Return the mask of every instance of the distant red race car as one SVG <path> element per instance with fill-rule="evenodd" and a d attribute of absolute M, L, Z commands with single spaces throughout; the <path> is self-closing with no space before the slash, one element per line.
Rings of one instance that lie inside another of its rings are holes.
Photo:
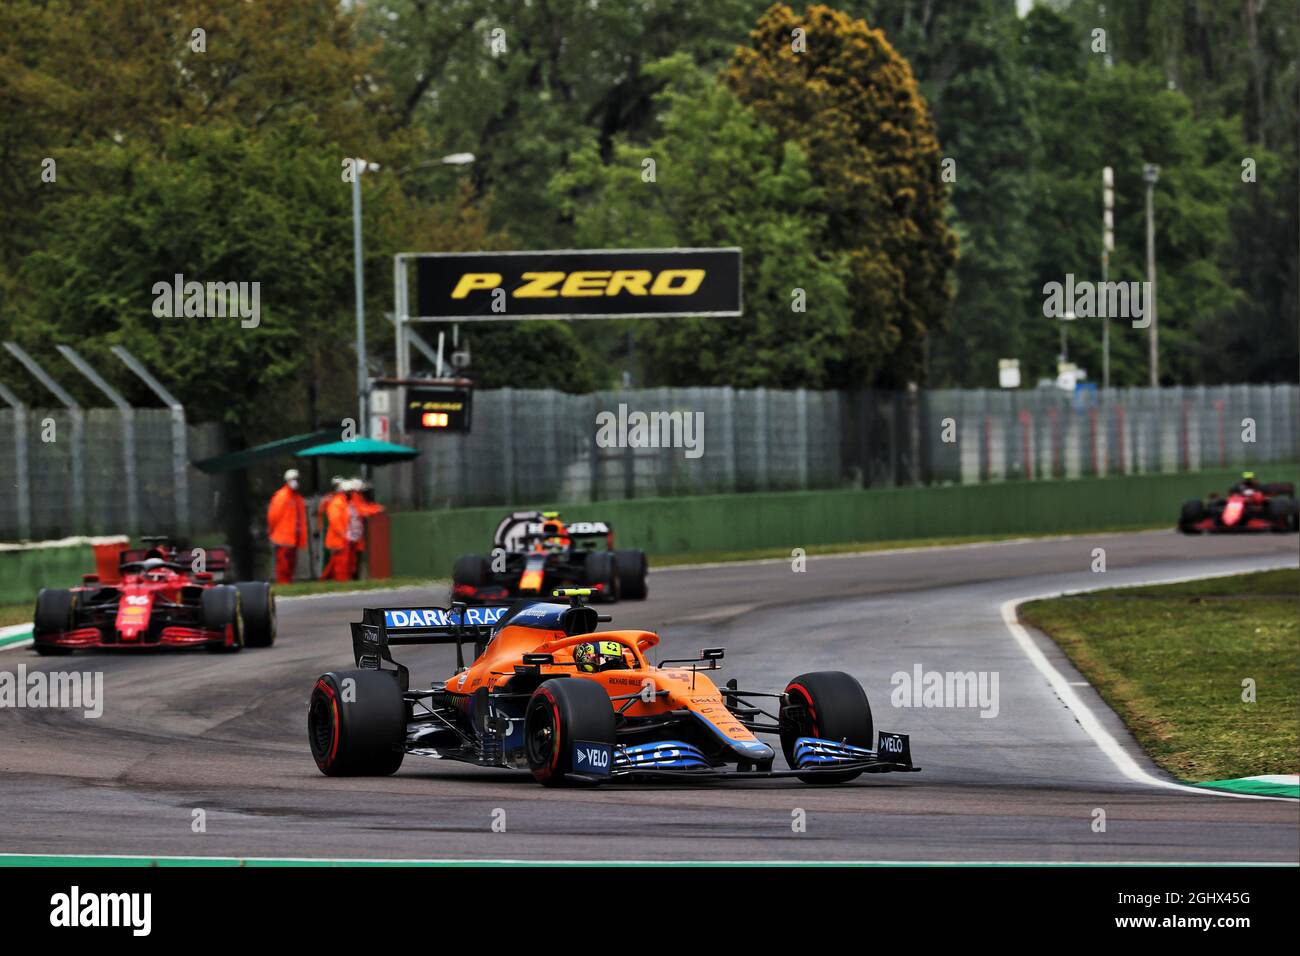
<path fill-rule="evenodd" d="M 276 625 L 274 597 L 267 582 L 218 583 L 212 570 L 197 571 L 181 558 L 183 551 L 164 544 L 141 552 L 125 551 L 120 566 L 121 580 L 113 584 L 101 583 L 98 574 L 85 574 L 81 586 L 68 589 L 41 589 L 37 596 L 33 632 L 35 650 L 42 655 L 63 655 L 79 649 L 134 649 L 201 646 L 212 651 L 238 652 L 245 646 L 268 647 L 275 641 Z M 225 573 L 225 549 L 210 549 L 218 559 L 220 573 Z"/>
<path fill-rule="evenodd" d="M 1294 532 L 1300 528 L 1294 484 L 1288 483 L 1259 484 L 1252 472 L 1245 472 L 1241 480 L 1231 487 L 1226 497 L 1213 493 L 1205 500 L 1191 499 L 1182 504 L 1178 527 L 1183 534 L 1265 531 L 1279 533 Z"/>

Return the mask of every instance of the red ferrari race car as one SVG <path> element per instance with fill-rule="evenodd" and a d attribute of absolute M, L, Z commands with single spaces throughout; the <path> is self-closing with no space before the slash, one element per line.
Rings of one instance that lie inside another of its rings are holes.
<path fill-rule="evenodd" d="M 1204 501 L 1193 499 L 1183 503 L 1177 528 L 1185 534 L 1261 531 L 1281 533 L 1297 531 L 1300 526 L 1300 513 L 1297 509 L 1294 483 L 1258 483 L 1253 472 L 1244 472 L 1241 480 L 1231 487 L 1226 498 L 1213 493 Z"/>
<path fill-rule="evenodd" d="M 181 549 L 163 544 L 140 551 L 123 551 L 118 583 L 102 583 L 98 574 L 85 574 L 81 586 L 65 589 L 44 588 L 38 593 L 33 622 L 34 648 L 40 655 L 63 655 L 79 649 L 204 647 L 211 651 L 237 652 L 244 647 L 269 647 L 275 639 L 276 621 L 274 597 L 267 582 L 218 583 L 217 574 L 225 573 L 226 549 L 210 549 L 203 552 L 217 570 L 196 571 Z"/>

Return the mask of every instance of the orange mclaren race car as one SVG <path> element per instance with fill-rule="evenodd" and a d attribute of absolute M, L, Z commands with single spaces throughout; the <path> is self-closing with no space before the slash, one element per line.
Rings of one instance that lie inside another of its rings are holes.
<path fill-rule="evenodd" d="M 831 670 L 794 677 L 780 694 L 741 690 L 734 680 L 719 688 L 705 672 L 717 670 L 725 654 L 722 648 L 705 649 L 697 659 L 649 662 L 645 655 L 659 643 L 659 635 L 643 630 L 597 630 L 599 622 L 610 620 L 583 602 L 590 589 L 566 589 L 555 592 L 569 602 L 518 602 L 510 606 L 366 609 L 351 629 L 357 669 L 326 673 L 316 681 L 308 711 L 309 743 L 318 767 L 326 775 L 385 775 L 395 772 L 409 753 L 493 767 L 527 769 L 545 786 L 647 777 L 702 778 L 796 776 L 808 783 L 841 783 L 867 772 L 913 771 L 908 735 L 882 732 L 874 737 L 870 706 L 863 688 L 851 675 Z M 458 668 L 450 678 L 421 689 L 410 687 L 408 670 L 390 656 L 394 644 L 456 644 Z M 776 736 L 789 769 L 773 769 L 776 753 L 759 735 Z M 463 646 L 474 645 L 473 663 L 465 664 Z"/>

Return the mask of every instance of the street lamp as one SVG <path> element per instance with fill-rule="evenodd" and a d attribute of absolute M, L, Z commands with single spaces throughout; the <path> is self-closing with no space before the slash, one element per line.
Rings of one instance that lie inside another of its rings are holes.
<path fill-rule="evenodd" d="M 376 172 L 381 168 L 379 164 L 369 162 L 359 157 L 354 159 L 352 186 L 352 199 L 354 226 L 354 251 L 357 381 L 358 405 L 358 435 L 366 438 L 370 432 L 367 412 L 368 398 L 368 372 L 367 368 L 364 311 L 364 283 L 361 218 L 361 194 L 360 183 L 363 172 Z"/>
<path fill-rule="evenodd" d="M 364 317 L 364 283 L 361 220 L 361 177 L 364 172 L 376 172 L 382 169 L 380 165 L 356 156 L 353 160 L 352 197 L 354 228 L 354 253 L 358 418 L 358 434 L 362 437 L 369 437 L 368 394 L 369 390 Z M 415 168 L 430 166 L 463 166 L 475 162 L 475 154 L 468 152 L 459 152 L 399 169 L 399 174 Z M 404 330 L 399 316 L 398 329 L 398 344 L 399 356 L 403 354 Z"/>
<path fill-rule="evenodd" d="M 395 283 L 397 287 L 394 314 L 396 329 L 395 340 L 397 376 L 403 378 L 409 374 L 410 362 L 407 324 L 409 320 L 405 308 L 405 288 L 406 282 L 405 261 L 402 256 L 398 256 L 395 266 Z M 413 170 L 435 166 L 467 166 L 475 162 L 477 157 L 472 152 L 458 152 L 406 166 L 398 170 L 399 174 Z M 453 334 L 458 337 L 458 326 L 453 326 Z M 441 375 L 441 364 L 436 372 Z"/>
<path fill-rule="evenodd" d="M 1150 319 L 1149 330 L 1149 385 L 1154 388 L 1158 386 L 1159 369 L 1158 364 L 1158 342 L 1157 309 L 1153 197 L 1155 184 L 1158 180 L 1160 166 L 1148 162 L 1144 167 L 1143 178 L 1146 185 L 1146 224 L 1148 296 L 1147 307 Z"/>

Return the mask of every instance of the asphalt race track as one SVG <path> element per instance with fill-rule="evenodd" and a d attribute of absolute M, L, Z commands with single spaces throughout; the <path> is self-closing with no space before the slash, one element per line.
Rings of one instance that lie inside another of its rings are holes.
<path fill-rule="evenodd" d="M 200 653 L 43 659 L 26 647 L 0 653 L 0 668 L 103 670 L 106 708 L 98 721 L 59 710 L 0 710 L 0 853 L 233 857 L 609 860 L 1140 861 L 1296 861 L 1300 856 L 1300 819 L 1295 801 L 1247 799 L 1170 788 L 1087 685 L 1071 689 L 1140 768 L 1127 776 L 1084 728 L 1002 619 L 1004 601 L 1046 593 L 1298 564 L 1296 536 L 1187 537 L 1161 532 L 1020 542 L 809 560 L 804 574 L 783 561 L 654 571 L 648 601 L 615 606 L 615 624 L 664 630 L 663 652 L 678 657 L 715 644 L 729 651 L 720 680 L 737 676 L 742 686 L 776 690 L 802 671 L 837 668 L 855 673 L 871 696 L 877 728 L 909 733 L 920 774 L 869 775 L 843 787 L 813 788 L 789 779 L 695 786 L 619 784 L 565 791 L 544 790 L 526 773 L 491 771 L 410 756 L 395 778 L 327 780 L 315 768 L 305 738 L 306 704 L 314 678 L 325 670 L 352 666 L 347 625 L 362 605 L 443 603 L 445 588 L 282 600 L 276 647 L 227 657 Z M 893 708 L 890 676 L 919 664 L 927 671 L 985 671 L 999 674 L 999 713 L 982 718 L 978 709 Z M 419 685 L 450 673 L 451 648 L 407 648 L 404 660 Z M 1072 684 L 1081 680 L 1051 643 L 1035 634 L 1030 639 Z M 1106 548 L 1107 572 L 1091 572 L 1093 548 Z M 206 812 L 206 832 L 193 832 L 194 809 Z M 1106 811 L 1105 833 L 1092 829 L 1096 809 Z M 791 828 L 797 810 L 805 813 L 806 833 Z M 498 808 L 505 811 L 505 832 L 491 828 Z"/>

